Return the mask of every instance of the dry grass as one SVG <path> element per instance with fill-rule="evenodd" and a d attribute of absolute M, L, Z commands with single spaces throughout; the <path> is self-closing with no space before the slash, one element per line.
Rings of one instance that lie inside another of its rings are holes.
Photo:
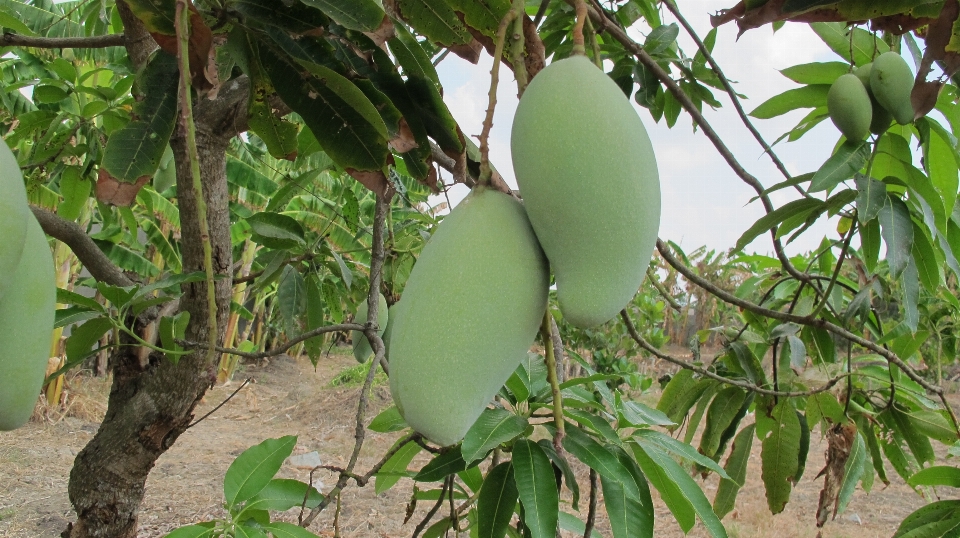
<path fill-rule="evenodd" d="M 181 436 L 176 445 L 160 459 L 150 476 L 140 517 L 140 537 L 158 538 L 178 526 L 222 515 L 222 478 L 229 464 L 241 451 L 265 438 L 298 434 L 297 454 L 317 450 L 325 464 L 344 465 L 353 446 L 358 387 L 332 387 L 329 382 L 341 371 L 357 366 L 350 353 L 324 358 L 315 371 L 308 361 L 281 357 L 259 366 L 244 366 L 233 383 L 211 390 L 197 412 L 202 415 L 232 393 L 243 379 L 250 378 L 254 381 L 215 414 Z M 14 434 L 0 434 L 0 538 L 57 537 L 73 516 L 65 490 L 74 455 L 91 439 L 104 412 L 108 381 L 77 375 L 68 381 L 65 405 L 54 409 L 39 408 L 34 421 Z M 767 509 L 759 469 L 759 443 L 754 443 L 748 482 L 738 499 L 736 511 L 723 520 L 732 537 L 813 538 L 817 533 L 814 514 L 821 481 L 813 478 L 823 465 L 824 444 L 815 432 L 805 473 L 784 513 L 772 517 Z M 404 478 L 393 489 L 376 496 L 372 484 L 365 488 L 350 487 L 344 492 L 340 520 L 342 537 L 401 537 L 411 535 L 416 521 L 428 510 L 430 502 L 420 502 L 412 523 L 401 525 L 414 483 Z M 892 535 L 899 521 L 925 501 L 898 479 L 885 489 L 879 482 L 870 496 L 858 490 L 845 515 L 826 525 L 823 537 L 863 538 Z M 400 435 L 369 433 L 358 468 L 365 472 Z M 682 533 L 663 504 L 656 498 L 656 537 L 681 537 Z M 375 389 L 368 418 L 390 405 L 389 391 L 385 385 Z M 320 517 L 311 529 L 323 536 L 333 536 L 333 508 Z M 309 472 L 284 465 L 280 476 L 307 481 Z M 331 472 L 317 476 L 326 492 L 336 478 Z M 581 465 L 576 468 L 583 490 L 588 485 L 586 468 Z M 703 485 L 710 498 L 717 489 L 713 478 Z M 610 538 L 609 526 L 602 516 L 597 529 Z M 429 458 L 422 452 L 412 466 L 422 466 Z M 656 394 L 644 394 L 641 399 L 649 403 L 656 400 Z M 281 514 L 284 520 L 295 521 L 296 512 Z M 707 536 L 699 524 L 690 535 Z M 583 491 L 580 507 L 584 516 L 587 491 Z"/>

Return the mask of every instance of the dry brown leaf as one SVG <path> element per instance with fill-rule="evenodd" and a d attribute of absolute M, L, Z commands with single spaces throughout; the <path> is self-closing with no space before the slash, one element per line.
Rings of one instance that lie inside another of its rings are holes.
<path fill-rule="evenodd" d="M 857 431 L 855 424 L 851 423 L 838 423 L 829 429 L 827 433 L 828 447 L 825 454 L 826 466 L 817 476 L 825 475 L 824 487 L 821 491 L 816 515 L 818 528 L 823 527 L 829 517 L 835 517 L 839 499 L 839 495 L 845 472 L 845 466 L 855 439 Z"/>
<path fill-rule="evenodd" d="M 113 177 L 105 169 L 100 168 L 98 172 L 98 178 L 95 189 L 97 199 L 101 202 L 123 207 L 127 207 L 131 205 L 142 188 L 151 178 L 151 176 L 145 175 L 139 178 L 136 183 L 130 183 L 122 182 Z"/>

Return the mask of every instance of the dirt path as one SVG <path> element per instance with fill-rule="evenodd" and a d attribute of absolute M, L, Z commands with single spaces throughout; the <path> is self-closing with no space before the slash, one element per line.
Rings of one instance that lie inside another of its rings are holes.
<path fill-rule="evenodd" d="M 178 526 L 222 515 L 222 478 L 231 461 L 246 448 L 268 437 L 298 435 L 297 453 L 318 451 L 324 464 L 343 465 L 353 446 L 357 388 L 334 388 L 328 384 L 337 373 L 356 364 L 350 355 L 335 355 L 323 360 L 316 372 L 309 362 L 280 358 L 262 367 L 247 367 L 237 378 L 251 377 L 257 380 L 212 416 L 186 432 L 158 462 L 149 479 L 140 517 L 140 537 L 158 538 Z M 78 408 L 92 409 L 85 418 L 68 417 L 54 421 L 34 421 L 14 433 L 0 433 L 0 538 L 57 537 L 73 516 L 66 492 L 69 472 L 76 454 L 97 431 L 96 414 L 102 412 L 106 385 L 102 381 L 82 379 L 72 381 Z M 738 497 L 736 510 L 723 521 L 731 537 L 775 536 L 779 538 L 814 537 L 816 505 L 822 481 L 813 479 L 822 466 L 825 444 L 815 432 L 806 471 L 783 515 L 769 515 L 759 471 L 759 443 L 754 443 L 747 485 Z M 422 501 L 412 522 L 401 526 L 413 482 L 403 478 L 394 488 L 377 497 L 371 485 L 365 488 L 350 487 L 344 492 L 340 520 L 342 537 L 408 537 L 431 503 Z M 879 481 L 869 496 L 858 489 L 845 514 L 825 527 L 823 537 L 891 537 L 899 521 L 926 502 L 891 472 L 896 481 L 885 489 Z M 358 469 L 368 469 L 399 435 L 369 433 Z M 656 537 L 678 537 L 683 535 L 665 506 L 657 498 Z M 198 411 L 205 414 L 238 387 L 234 385 L 212 389 Z M 322 536 L 333 536 L 333 509 L 326 511 L 311 529 Z M 387 388 L 379 387 L 371 401 L 370 417 L 391 404 Z M 280 476 L 308 481 L 308 472 L 285 464 Z M 329 472 L 320 477 L 325 493 L 336 478 Z M 717 486 L 715 478 L 703 485 L 711 499 Z M 606 521 L 599 521 L 598 530 L 611 537 Z M 428 459 L 422 452 L 412 467 L 422 465 Z M 587 483 L 585 469 L 579 469 L 581 488 Z M 690 535 L 707 536 L 699 524 Z M 281 516 L 295 522 L 296 511 Z"/>

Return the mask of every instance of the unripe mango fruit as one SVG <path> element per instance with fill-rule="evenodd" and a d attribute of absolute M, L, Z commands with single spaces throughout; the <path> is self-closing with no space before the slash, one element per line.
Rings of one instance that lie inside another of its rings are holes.
<path fill-rule="evenodd" d="M 0 431 L 11 430 L 22 426 L 32 414 L 44 379 L 48 361 L 51 335 L 54 323 L 56 287 L 52 255 L 44 233 L 32 214 L 27 217 L 27 233 L 24 249 L 18 265 L 10 275 L 7 292 L 0 301 Z"/>
<path fill-rule="evenodd" d="M 870 132 L 874 134 L 883 134 L 889 127 L 893 120 L 893 115 L 879 104 L 873 94 L 870 85 L 870 75 L 873 63 L 871 62 L 855 69 L 854 74 L 858 77 L 865 88 L 870 98 L 872 111 L 872 118 L 870 126 Z"/>
<path fill-rule="evenodd" d="M 859 141 L 863 139 L 869 131 L 872 120 L 872 107 L 870 97 L 860 79 L 854 74 L 847 73 L 841 76 L 831 85 L 827 98 L 828 112 L 832 121 L 848 140 Z"/>
<path fill-rule="evenodd" d="M 914 83 L 914 77 L 908 65 L 899 53 L 891 51 L 882 54 L 874 60 L 870 75 L 870 86 L 874 96 L 881 105 L 892 114 L 898 123 L 906 125 L 913 122 L 914 112 L 910 98 Z"/>
<path fill-rule="evenodd" d="M 411 272 L 402 297 L 403 309 L 391 320 L 389 376 L 392 396 L 401 414 L 409 425 L 435 443 L 444 446 L 458 443 L 516 368 L 533 343 L 545 312 L 549 281 L 548 266 L 523 207 L 516 199 L 494 190 L 478 187 L 452 210 L 437 228 Z"/>
<path fill-rule="evenodd" d="M 27 197 L 22 174 L 16 159 L 6 144 L 0 141 L 0 300 L 3 300 L 5 290 L 9 288 L 12 280 L 11 276 L 17 269 L 23 249 L 28 227 L 28 220 L 33 218 L 27 203 Z"/>
<path fill-rule="evenodd" d="M 363 332 L 354 330 L 350 332 L 353 345 L 353 353 L 355 358 L 358 362 L 363 363 L 374 353 L 367 338 Z M 382 337 L 386 328 L 389 319 L 388 309 L 385 297 L 380 293 L 379 296 L 377 325 L 379 326 L 378 335 Z M 356 314 L 354 318 L 354 323 L 363 325 L 367 322 L 368 308 L 368 303 L 365 301 L 358 306 Z"/>
<path fill-rule="evenodd" d="M 594 327 L 610 320 L 634 297 L 643 279 L 656 241 L 660 219 L 660 186 L 655 156 L 648 135 L 636 111 L 615 82 L 582 55 L 554 62 L 534 77 L 520 101 L 512 126 L 511 147 L 515 173 L 529 218 L 554 271 L 560 310 L 566 321 L 580 328 Z"/>

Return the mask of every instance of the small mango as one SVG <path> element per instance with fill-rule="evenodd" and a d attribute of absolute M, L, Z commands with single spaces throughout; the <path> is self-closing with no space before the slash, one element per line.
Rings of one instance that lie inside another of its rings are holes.
<path fill-rule="evenodd" d="M 866 89 L 859 78 L 854 74 L 848 73 L 840 77 L 831 85 L 827 98 L 827 104 L 828 112 L 832 121 L 848 140 L 855 141 L 862 141 L 869 131 L 873 117 L 871 101 Z"/>
<path fill-rule="evenodd" d="M 659 176 L 653 148 L 639 115 L 617 84 L 584 56 L 577 56 L 553 62 L 533 79 L 519 102 L 512 128 L 511 147 L 516 178 L 532 225 L 555 274 L 559 307 L 566 322 L 587 329 L 609 321 L 634 297 L 644 278 L 658 233 L 661 207 Z"/>
<path fill-rule="evenodd" d="M 886 110 L 890 112 L 898 123 L 905 125 L 913 122 L 914 116 L 914 110 L 910 99 L 914 83 L 914 76 L 903 57 L 897 52 L 890 51 L 880 55 L 874 60 L 870 75 L 870 87 L 875 98 Z"/>
<path fill-rule="evenodd" d="M 409 425 L 435 443 L 446 446 L 459 442 L 524 358 L 535 338 L 546 308 L 549 279 L 548 265 L 521 203 L 508 195 L 479 186 L 447 215 L 425 246 L 408 279 L 401 301 L 404 309 L 392 317 L 389 344 L 390 390 L 399 411 Z"/>

